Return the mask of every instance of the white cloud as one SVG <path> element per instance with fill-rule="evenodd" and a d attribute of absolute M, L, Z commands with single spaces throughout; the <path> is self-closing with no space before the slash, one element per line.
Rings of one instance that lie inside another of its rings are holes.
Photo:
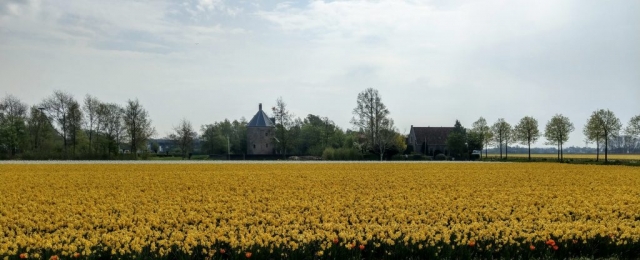
<path fill-rule="evenodd" d="M 90 93 L 112 103 L 138 97 L 149 110 L 160 133 L 165 133 L 178 119 L 187 116 L 196 126 L 225 118 L 251 117 L 258 102 L 268 104 L 281 95 L 299 117 L 310 113 L 328 116 L 343 127 L 348 127 L 357 93 L 368 87 L 379 89 L 400 130 L 412 125 L 450 125 L 458 118 L 467 126 L 481 115 L 491 121 L 503 117 L 513 124 L 524 115 L 536 116 L 542 124 L 555 113 L 566 113 L 578 127 L 594 109 L 603 107 L 613 109 L 625 123 L 634 111 L 640 111 L 640 76 L 639 3 L 631 1 L 607 3 L 576 1 L 365 1 L 319 1 L 301 2 L 195 0 L 179 1 L 11 1 L 0 5 L 0 84 L 32 105 L 58 88 L 69 90 L 78 97 Z M 571 138 L 581 145 L 580 130 Z"/>

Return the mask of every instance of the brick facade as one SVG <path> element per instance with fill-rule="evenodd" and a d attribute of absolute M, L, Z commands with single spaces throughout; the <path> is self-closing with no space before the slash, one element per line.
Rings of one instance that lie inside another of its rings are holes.
<path fill-rule="evenodd" d="M 274 148 L 275 150 L 274 141 L 275 127 L 247 127 L 247 154 L 251 155 L 255 155 L 259 154 L 261 155 L 270 154 L 274 154 Z"/>

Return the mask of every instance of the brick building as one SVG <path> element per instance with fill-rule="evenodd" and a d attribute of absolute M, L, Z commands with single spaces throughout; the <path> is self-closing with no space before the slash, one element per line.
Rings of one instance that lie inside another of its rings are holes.
<path fill-rule="evenodd" d="M 247 155 L 266 155 L 275 154 L 275 147 L 274 143 L 275 139 L 275 126 L 273 118 L 269 118 L 262 108 L 261 102 L 259 105 L 259 110 L 248 123 L 247 128 Z"/>
<path fill-rule="evenodd" d="M 407 141 L 407 145 L 413 147 L 413 152 L 423 154 L 430 156 L 434 156 L 441 153 L 446 155 L 450 154 L 447 148 L 447 140 L 448 136 L 454 129 L 454 127 L 415 127 L 412 125 Z"/>

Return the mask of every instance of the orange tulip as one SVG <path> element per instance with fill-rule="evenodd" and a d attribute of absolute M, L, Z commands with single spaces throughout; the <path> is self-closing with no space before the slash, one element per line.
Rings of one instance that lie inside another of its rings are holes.
<path fill-rule="evenodd" d="M 470 242 L 469 240 L 468 246 L 470 247 L 474 247 L 476 244 L 475 240 L 471 240 Z"/>
<path fill-rule="evenodd" d="M 334 238 L 333 240 L 333 244 L 338 244 L 339 241 L 338 238 Z"/>
<path fill-rule="evenodd" d="M 76 252 L 73 254 L 74 259 L 75 258 L 79 258 L 80 257 L 80 253 Z"/>
<path fill-rule="evenodd" d="M 553 250 L 558 250 L 559 248 L 557 245 L 553 245 Z"/>
<path fill-rule="evenodd" d="M 252 254 L 251 252 L 246 252 L 245 255 L 246 258 L 251 258 Z"/>
<path fill-rule="evenodd" d="M 550 246 L 554 246 L 555 245 L 555 241 L 552 239 L 550 239 L 546 241 L 546 244 Z"/>
<path fill-rule="evenodd" d="M 529 248 L 530 248 L 531 251 L 533 251 L 537 248 L 535 246 L 531 244 Z"/>
<path fill-rule="evenodd" d="M 365 245 L 362 245 L 362 243 L 359 247 L 359 248 L 361 251 L 365 249 Z"/>
<path fill-rule="evenodd" d="M 222 248 L 218 251 L 220 251 L 220 254 L 225 254 L 226 252 L 226 250 Z"/>
<path fill-rule="evenodd" d="M 27 259 L 28 258 L 28 254 L 27 253 L 23 253 L 19 255 L 19 258 L 22 259 Z"/>
<path fill-rule="evenodd" d="M 59 260 L 59 257 L 56 255 L 54 255 L 50 257 L 50 260 Z"/>

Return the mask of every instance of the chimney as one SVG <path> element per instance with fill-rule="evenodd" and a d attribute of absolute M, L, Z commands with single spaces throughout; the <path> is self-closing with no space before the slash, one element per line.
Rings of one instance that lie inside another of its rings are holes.
<path fill-rule="evenodd" d="M 262 103 L 259 103 L 259 110 L 262 111 Z"/>

